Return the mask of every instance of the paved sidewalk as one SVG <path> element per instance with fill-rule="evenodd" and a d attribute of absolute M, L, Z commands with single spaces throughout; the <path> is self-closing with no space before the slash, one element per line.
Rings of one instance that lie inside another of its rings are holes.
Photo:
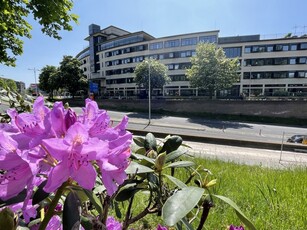
<path fill-rule="evenodd" d="M 266 149 L 249 148 L 230 146 L 225 147 L 224 145 L 211 144 L 195 142 L 191 142 L 187 141 L 185 144 L 189 145 L 193 149 L 188 149 L 188 154 L 197 157 L 214 159 L 218 159 L 223 161 L 249 165 L 256 165 L 266 167 L 283 169 L 287 169 L 293 167 L 307 167 L 307 154 L 295 152 L 270 150 Z"/>

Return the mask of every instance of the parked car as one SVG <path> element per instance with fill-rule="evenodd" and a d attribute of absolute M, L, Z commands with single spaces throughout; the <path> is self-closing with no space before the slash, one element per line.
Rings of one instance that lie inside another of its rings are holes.
<path fill-rule="evenodd" d="M 288 138 L 287 142 L 294 143 L 303 143 L 304 139 L 305 140 L 307 144 L 307 135 L 295 135 L 291 136 L 290 138 Z"/>

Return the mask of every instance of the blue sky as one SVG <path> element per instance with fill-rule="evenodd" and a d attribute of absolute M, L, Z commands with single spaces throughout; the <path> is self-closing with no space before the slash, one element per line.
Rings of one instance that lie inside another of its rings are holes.
<path fill-rule="evenodd" d="M 41 33 L 40 25 L 30 18 L 29 19 L 33 27 L 32 34 L 32 39 L 24 39 L 24 52 L 22 56 L 17 57 L 17 67 L 8 67 L 0 64 L 0 77 L 4 77 L 25 82 L 27 87 L 31 83 L 35 83 L 34 72 L 28 69 L 40 69 L 47 65 L 51 65 L 58 66 L 64 55 L 70 55 L 74 56 L 89 44 L 84 39 L 88 34 L 88 26 L 92 23 L 97 24 L 104 28 L 110 25 L 116 26 L 131 32 L 141 31 L 142 30 L 157 38 L 172 35 L 204 31 L 216 30 L 220 30 L 219 36 L 229 36 L 259 34 L 268 37 L 281 37 L 290 32 L 294 33 L 296 32 L 307 33 L 307 0 L 253 0 L 161 0 L 74 0 L 74 4 L 73 13 L 79 15 L 79 25 L 73 24 L 74 30 L 70 32 L 65 31 L 61 32 L 62 40 L 59 41 L 51 38 Z M 39 72 L 37 72 L 37 82 L 38 80 Z"/>

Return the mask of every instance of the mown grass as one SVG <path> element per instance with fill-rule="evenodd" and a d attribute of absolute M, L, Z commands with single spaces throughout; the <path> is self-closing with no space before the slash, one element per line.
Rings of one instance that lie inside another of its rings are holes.
<path fill-rule="evenodd" d="M 198 165 L 202 165 L 213 173 L 213 178 L 216 178 L 218 182 L 213 190 L 214 194 L 226 196 L 234 201 L 259 230 L 302 230 L 307 229 L 307 220 L 306 216 L 307 210 L 307 168 L 303 167 L 284 169 L 272 169 L 255 166 L 240 165 L 230 162 L 224 162 L 217 160 L 191 158 Z M 231 207 L 223 203 L 218 200 L 214 200 L 215 207 L 211 209 L 207 220 L 204 229 L 220 230 L 224 230 L 231 224 L 238 225 L 242 224 Z M 155 229 L 158 223 L 162 223 L 162 219 L 154 214 L 143 219 L 143 221 L 133 225 L 134 229 Z M 139 195 L 136 200 L 133 210 L 133 214 L 139 212 L 146 203 L 146 195 Z M 183 171 L 176 176 L 183 179 L 187 176 Z"/>

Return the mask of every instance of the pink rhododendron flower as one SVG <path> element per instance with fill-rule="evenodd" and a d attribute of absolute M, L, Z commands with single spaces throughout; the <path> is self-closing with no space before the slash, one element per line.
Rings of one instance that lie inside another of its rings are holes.
<path fill-rule="evenodd" d="M 113 217 L 110 216 L 107 218 L 106 225 L 107 230 L 121 230 L 122 228 L 122 226 L 120 222 L 116 221 Z"/>
<path fill-rule="evenodd" d="M 168 230 L 168 228 L 160 225 L 161 224 L 158 224 L 157 229 L 158 230 Z"/>
<path fill-rule="evenodd" d="M 81 123 L 74 123 L 68 130 L 64 139 L 54 138 L 43 140 L 43 145 L 54 158 L 60 162 L 51 170 L 51 171 L 48 177 L 47 183 L 44 189 L 47 192 L 53 192 L 64 182 L 69 178 L 71 178 L 78 182 L 81 187 L 88 189 L 92 189 L 95 186 L 96 172 L 90 161 L 95 160 L 98 155 L 106 155 L 108 151 L 108 143 L 102 141 L 96 138 L 89 138 L 88 133 Z"/>
<path fill-rule="evenodd" d="M 229 230 L 244 230 L 244 227 L 242 226 L 238 226 L 230 225 Z"/>

